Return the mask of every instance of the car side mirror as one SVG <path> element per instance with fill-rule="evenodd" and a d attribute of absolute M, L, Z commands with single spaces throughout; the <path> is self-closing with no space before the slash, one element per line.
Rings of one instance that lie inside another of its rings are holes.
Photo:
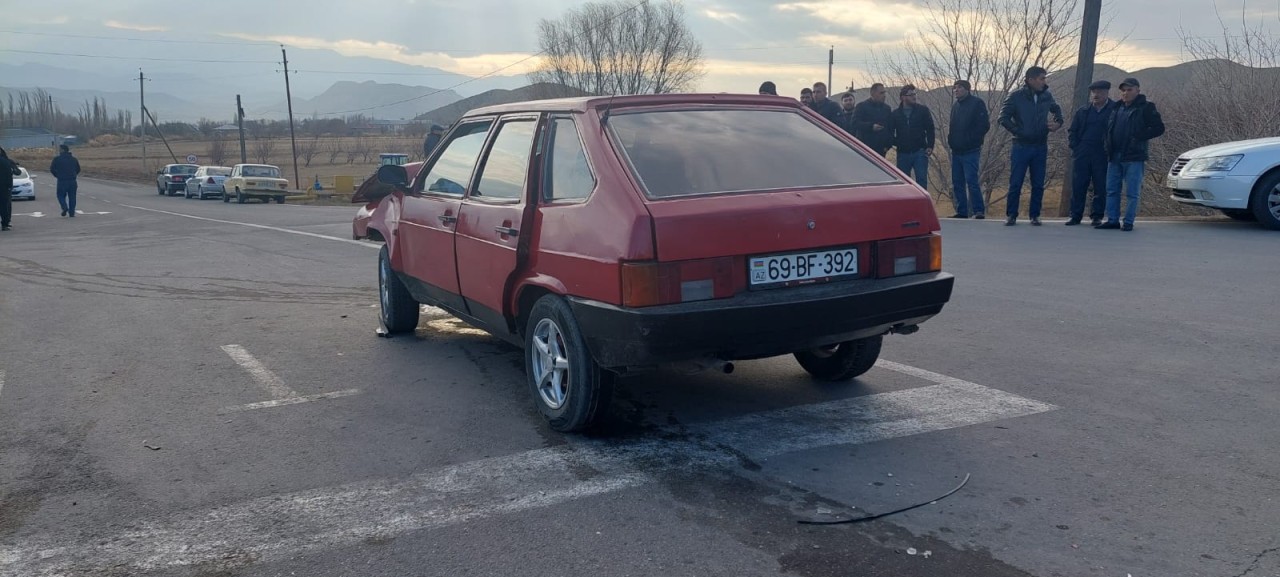
<path fill-rule="evenodd" d="M 377 171 L 377 179 L 380 184 L 388 185 L 401 190 L 406 190 L 409 185 L 408 175 L 406 169 L 400 165 L 381 165 Z"/>

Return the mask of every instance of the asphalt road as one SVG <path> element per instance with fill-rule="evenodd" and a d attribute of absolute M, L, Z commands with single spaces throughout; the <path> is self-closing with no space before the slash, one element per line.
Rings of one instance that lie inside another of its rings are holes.
<path fill-rule="evenodd" d="M 14 231 L 0 233 L 0 577 L 145 575 L 272 576 L 540 575 L 1199 576 L 1280 576 L 1280 474 L 1276 345 L 1280 331 L 1280 235 L 1232 222 L 1139 223 L 1135 232 L 975 221 L 945 222 L 945 268 L 959 277 L 952 304 L 917 335 L 888 337 L 879 367 L 849 385 L 811 382 L 789 357 L 739 363 L 735 374 L 661 372 L 622 381 L 607 430 L 590 438 L 549 432 L 524 387 L 519 351 L 429 310 L 415 337 L 376 338 L 376 245 L 349 241 L 352 208 L 233 204 L 159 197 L 145 187 L 84 180 L 77 219 L 61 218 L 51 194 L 15 206 Z M 957 486 L 970 479 L 956 494 L 915 510 L 864 523 L 814 527 L 796 520 L 853 518 L 931 501 Z"/>

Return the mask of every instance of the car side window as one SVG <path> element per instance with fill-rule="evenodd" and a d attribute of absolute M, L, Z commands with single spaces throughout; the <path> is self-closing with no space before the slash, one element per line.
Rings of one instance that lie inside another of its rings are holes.
<path fill-rule="evenodd" d="M 537 125 L 534 119 L 503 122 L 499 127 L 481 171 L 479 181 L 470 196 L 483 200 L 489 199 L 504 200 L 520 200 L 523 196 L 533 141 Z"/>
<path fill-rule="evenodd" d="M 492 121 L 486 120 L 461 125 L 452 133 L 449 141 L 443 144 L 444 149 L 437 158 L 422 182 L 423 190 L 428 193 L 455 195 L 463 195 L 471 178 L 473 169 L 480 154 Z"/>
<path fill-rule="evenodd" d="M 587 160 L 584 148 L 576 127 L 576 123 L 570 118 L 556 118 L 553 122 L 550 147 L 551 153 L 544 188 L 544 198 L 549 201 L 564 200 L 578 200 L 587 198 L 595 187 L 596 182 Z"/>

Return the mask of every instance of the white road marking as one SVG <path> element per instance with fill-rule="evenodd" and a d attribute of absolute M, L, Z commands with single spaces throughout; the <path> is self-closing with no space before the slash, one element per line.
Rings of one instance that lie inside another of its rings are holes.
<path fill-rule="evenodd" d="M 276 400 L 280 400 L 299 397 L 299 395 L 288 387 L 284 383 L 276 374 L 260 363 L 257 359 L 241 346 L 236 344 L 229 344 L 221 347 L 235 362 L 243 368 L 271 394 Z"/>
<path fill-rule="evenodd" d="M 475 461 L 398 480 L 374 481 L 265 497 L 202 511 L 187 511 L 131 524 L 131 529 L 113 534 L 85 535 L 83 530 L 35 536 L 0 546 L 0 577 L 52 577 L 104 567 L 124 574 L 216 563 L 233 567 L 237 559 L 260 564 L 362 543 L 366 539 L 384 539 L 487 517 L 525 511 L 645 485 L 667 470 L 740 465 L 742 457 L 757 459 L 838 444 L 875 442 L 1050 411 L 1057 407 L 965 381 L 885 360 L 880 367 L 919 377 L 938 384 L 744 416 L 665 431 L 639 440 L 609 441 L 573 438 L 571 444 Z"/>
<path fill-rule="evenodd" d="M 2 393 L 5 382 L 5 372 L 4 370 L 0 370 L 0 393 Z"/>
<path fill-rule="evenodd" d="M 348 389 L 327 393 L 293 397 L 247 404 L 238 406 L 228 407 L 219 411 L 219 414 L 226 414 L 264 408 L 270 408 L 327 399 L 340 398 L 355 395 L 361 393 L 360 389 Z"/>
<path fill-rule="evenodd" d="M 45 216 L 44 212 L 37 211 L 30 213 L 14 213 L 13 216 L 29 216 L 37 218 L 41 218 Z"/>
<path fill-rule="evenodd" d="M 340 242 L 380 250 L 382 244 L 337 237 L 315 233 L 271 226 L 258 224 L 210 218 L 125 204 L 119 203 L 113 203 L 120 206 L 145 211 L 204 221 L 242 226 L 310 237 Z"/>

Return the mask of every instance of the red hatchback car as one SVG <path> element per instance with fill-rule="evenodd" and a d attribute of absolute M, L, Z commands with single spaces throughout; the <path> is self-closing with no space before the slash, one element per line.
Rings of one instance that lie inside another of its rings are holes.
<path fill-rule="evenodd" d="M 458 121 L 412 179 L 403 166 L 380 167 L 376 186 L 364 186 L 352 201 L 367 203 L 355 220 L 355 236 L 385 242 L 379 257 L 381 320 L 388 333 L 412 332 L 418 324 L 419 302 L 434 305 L 524 349 L 528 386 L 553 429 L 570 432 L 590 426 L 609 401 L 614 376 L 667 363 L 690 361 L 732 370 L 731 361 L 791 354 L 817 379 L 846 380 L 868 371 L 876 361 L 884 334 L 914 332 L 950 299 L 954 278 L 941 270 L 940 226 L 929 195 L 864 145 L 790 98 L 762 96 L 684 94 L 586 98 L 519 103 L 475 109 Z"/>

